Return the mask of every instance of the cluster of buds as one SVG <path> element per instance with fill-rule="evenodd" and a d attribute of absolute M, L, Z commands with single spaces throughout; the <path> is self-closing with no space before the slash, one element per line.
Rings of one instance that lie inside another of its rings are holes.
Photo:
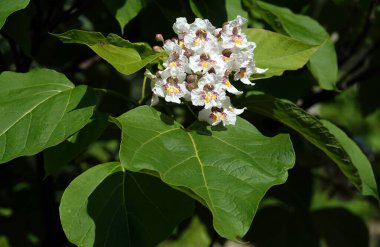
<path fill-rule="evenodd" d="M 199 120 L 206 121 L 212 125 L 216 125 L 221 122 L 225 125 L 235 124 L 237 115 L 241 114 L 245 109 L 237 109 L 232 106 L 227 93 L 238 95 L 243 93 L 236 89 L 231 81 L 239 81 L 249 85 L 254 85 L 249 79 L 252 74 L 265 72 L 265 70 L 256 67 L 253 58 L 253 54 L 256 44 L 252 42 L 248 42 L 246 36 L 242 31 L 242 27 L 247 20 L 238 15 L 237 18 L 224 24 L 222 28 L 215 28 L 208 19 L 204 20 L 197 18 L 190 25 L 185 18 L 178 18 L 172 28 L 179 37 L 164 41 L 163 49 L 169 56 L 163 64 L 165 69 L 158 72 L 154 75 L 147 71 L 146 75 L 152 79 L 152 89 L 153 93 L 152 104 L 158 103 L 158 97 L 162 97 L 168 102 L 181 103 L 182 100 L 191 102 L 195 106 L 204 106 L 198 116 Z M 163 40 L 162 36 L 158 35 L 156 39 Z"/>

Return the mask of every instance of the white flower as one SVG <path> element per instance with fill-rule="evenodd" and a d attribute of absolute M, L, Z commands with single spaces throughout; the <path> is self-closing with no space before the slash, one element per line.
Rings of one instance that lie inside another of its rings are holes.
<path fill-rule="evenodd" d="M 203 106 L 207 109 L 213 107 L 219 107 L 222 105 L 222 101 L 225 100 L 226 96 L 221 83 L 217 83 L 219 78 L 214 74 L 205 74 L 198 82 L 198 88 L 191 91 L 191 98 L 193 105 L 199 106 Z"/>
<path fill-rule="evenodd" d="M 160 73 L 160 78 L 157 78 L 155 85 L 152 89 L 153 93 L 161 97 L 164 97 L 167 102 L 181 103 L 180 98 L 184 96 L 189 93 L 187 89 L 184 82 L 186 75 L 183 71 L 176 69 L 166 69 Z"/>
<path fill-rule="evenodd" d="M 152 104 L 158 103 L 158 97 L 162 97 L 169 102 L 181 103 L 181 100 L 191 101 L 193 105 L 205 107 L 199 113 L 199 119 L 215 125 L 221 122 L 225 125 L 235 124 L 237 115 L 241 114 L 245 109 L 237 109 L 232 106 L 226 92 L 237 95 L 242 93 L 231 83 L 230 79 L 239 80 L 248 85 L 254 85 L 249 79 L 253 74 L 263 73 L 267 70 L 255 67 L 253 52 L 256 46 L 255 42 L 248 42 L 246 36 L 242 31 L 242 26 L 248 21 L 241 16 L 237 16 L 237 18 L 216 29 L 209 21 L 196 18 L 194 22 L 189 24 L 185 17 L 177 18 L 172 28 L 179 37 L 165 42 L 163 48 L 168 55 L 167 59 L 163 62 L 164 70 L 159 72 L 154 75 L 147 70 L 146 76 L 151 78 L 153 91 Z"/>
<path fill-rule="evenodd" d="M 222 85 L 223 89 L 227 90 L 228 92 L 233 94 L 238 95 L 242 94 L 243 92 L 237 90 L 231 83 L 229 79 L 229 75 L 227 75 L 229 74 L 225 75 L 222 79 L 223 84 Z"/>
<path fill-rule="evenodd" d="M 239 115 L 244 112 L 245 108 L 241 109 L 237 109 L 231 106 L 229 99 L 228 98 L 223 102 L 222 107 L 213 107 L 208 109 L 204 109 L 200 111 L 198 117 L 200 121 L 205 121 L 214 126 L 222 122 L 224 126 L 227 125 L 235 125 L 237 115 Z"/>
<path fill-rule="evenodd" d="M 218 46 L 217 38 L 212 34 L 214 32 L 215 28 L 208 20 L 204 20 L 197 18 L 194 22 L 195 23 L 190 24 L 190 29 L 188 33 L 184 36 L 184 44 L 187 48 L 191 49 L 194 53 L 199 54 L 203 53 L 207 47 L 213 47 L 217 48 Z"/>
<path fill-rule="evenodd" d="M 173 29 L 175 33 L 179 35 L 183 35 L 187 33 L 189 30 L 190 26 L 187 22 L 186 18 L 182 17 L 178 18 L 177 18 L 175 23 L 173 25 Z"/>
<path fill-rule="evenodd" d="M 168 58 L 163 64 L 165 68 L 178 68 L 185 72 L 189 73 L 191 72 L 187 65 L 188 65 L 188 58 L 184 55 L 184 51 L 180 45 L 175 42 L 171 41 L 166 41 L 163 47 L 166 52 L 169 56 Z"/>
<path fill-rule="evenodd" d="M 213 53 L 209 54 L 205 53 L 203 53 L 199 55 L 195 55 L 189 58 L 189 66 L 191 70 L 195 73 L 199 73 L 199 72 L 203 74 L 209 71 L 213 68 L 215 69 L 216 62 L 217 58 Z"/>
<path fill-rule="evenodd" d="M 221 33 L 222 43 L 222 47 L 225 48 L 232 48 L 236 46 L 236 47 L 243 48 L 247 47 L 248 43 L 246 36 L 241 30 L 241 26 L 245 24 L 247 21 L 246 19 L 240 16 L 237 16 L 237 18 L 231 21 L 224 25 Z"/>

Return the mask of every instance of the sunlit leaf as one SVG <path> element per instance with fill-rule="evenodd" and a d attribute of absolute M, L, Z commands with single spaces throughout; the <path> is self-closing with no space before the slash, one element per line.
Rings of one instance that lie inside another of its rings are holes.
<path fill-rule="evenodd" d="M 61 222 L 66 235 L 70 241 L 78 246 L 93 246 L 132 247 L 137 246 L 152 247 L 170 235 L 176 225 L 191 214 L 193 210 L 193 204 L 191 199 L 169 187 L 156 178 L 147 175 L 125 172 L 120 163 L 115 162 L 98 165 L 86 171 L 75 179 L 64 192 L 61 202 L 60 209 Z"/>
<path fill-rule="evenodd" d="M 103 0 L 104 3 L 112 14 L 114 15 L 120 26 L 123 33 L 123 31 L 124 27 L 135 17 L 137 16 L 140 10 L 144 7 L 146 0 Z"/>
<path fill-rule="evenodd" d="M 313 75 L 317 80 L 322 89 L 334 90 L 338 72 L 336 52 L 333 44 L 327 31 L 316 21 L 308 16 L 295 14 L 287 8 L 280 7 L 260 1 L 256 1 L 255 10 L 259 12 L 264 20 L 270 24 L 272 28 L 279 32 L 311 45 L 319 45 L 318 49 L 310 59 L 308 66 Z"/>
<path fill-rule="evenodd" d="M 65 43 L 77 43 L 86 45 L 120 72 L 128 75 L 136 72 L 148 64 L 153 62 L 163 55 L 160 53 L 154 53 L 152 50 L 150 54 L 147 53 L 146 45 L 139 43 L 135 44 L 121 38 L 114 34 L 110 34 L 107 38 L 98 32 L 93 32 L 77 30 L 71 30 L 61 34 L 53 34 Z M 142 55 L 138 52 L 142 52 Z"/>
<path fill-rule="evenodd" d="M 0 0 L 0 29 L 2 28 L 8 16 L 17 11 L 23 9 L 28 5 L 30 0 Z"/>
<path fill-rule="evenodd" d="M 181 190 L 198 200 L 210 209 L 213 215 L 213 223 L 216 230 L 221 236 L 231 239 L 236 239 L 243 236 L 249 228 L 260 201 L 268 189 L 274 185 L 283 183 L 287 177 L 287 170 L 293 166 L 295 157 L 291 143 L 288 135 L 279 135 L 271 138 L 263 136 L 255 127 L 239 117 L 235 126 L 221 127 L 211 127 L 205 123 L 197 122 L 187 129 L 150 107 L 145 106 L 134 109 L 117 118 L 122 128 L 122 140 L 120 154 L 121 164 L 128 170 L 145 172 L 158 175 L 164 182 Z"/>
<path fill-rule="evenodd" d="M 202 223 L 198 217 L 194 217 L 191 222 L 191 223 L 181 235 L 178 239 L 174 240 L 170 240 L 164 241 L 165 242 L 159 244 L 158 247 L 209 247 L 211 243 L 211 240 L 208 234 L 207 229 Z"/>
<path fill-rule="evenodd" d="M 256 48 L 254 51 L 254 60 L 257 67 L 265 69 L 269 69 L 263 74 L 256 74 L 251 79 L 269 78 L 269 77 L 282 75 L 285 70 L 296 70 L 301 68 L 305 65 L 312 55 L 317 50 L 317 46 L 306 44 L 289 37 L 269 31 L 261 29 L 244 29 L 248 40 L 256 43 Z"/>
<path fill-rule="evenodd" d="M 44 149 L 55 145 L 63 141 L 68 137 L 76 132 L 89 122 L 92 115 L 95 104 L 95 94 L 86 86 L 81 86 L 75 87 L 64 75 L 52 70 L 44 69 L 36 69 L 26 73 L 4 72 L 0 75 L 0 147 L 0 164 L 20 156 L 36 154 Z"/>

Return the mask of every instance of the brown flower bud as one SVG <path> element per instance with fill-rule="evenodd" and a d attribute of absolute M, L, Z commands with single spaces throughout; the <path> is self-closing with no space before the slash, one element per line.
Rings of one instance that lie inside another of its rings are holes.
<path fill-rule="evenodd" d="M 193 74 L 189 74 L 188 76 L 187 74 L 186 81 L 189 83 L 193 83 L 197 81 L 197 76 Z"/>
<path fill-rule="evenodd" d="M 162 34 L 156 34 L 155 36 L 155 40 L 158 41 L 164 42 L 164 38 L 163 38 Z"/>
<path fill-rule="evenodd" d="M 153 46 L 153 51 L 157 52 L 161 52 L 162 50 L 163 49 L 159 46 Z"/>
<path fill-rule="evenodd" d="M 186 89 L 191 92 L 192 90 L 196 88 L 196 83 L 186 83 Z"/>

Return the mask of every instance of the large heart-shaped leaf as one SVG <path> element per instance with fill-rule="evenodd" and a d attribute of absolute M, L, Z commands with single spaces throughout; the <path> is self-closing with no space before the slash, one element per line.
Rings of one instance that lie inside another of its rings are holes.
<path fill-rule="evenodd" d="M 61 142 L 82 128 L 85 124 L 89 122 L 92 115 L 95 104 L 95 94 L 86 86 L 81 86 L 75 87 L 64 75 L 52 70 L 44 69 L 36 69 L 26 73 L 4 72 L 0 75 L 0 147 L 0 164 L 19 156 L 26 155 L 32 155 L 39 152 L 48 147 L 53 146 Z"/>
<path fill-rule="evenodd" d="M 122 129 L 122 140 L 120 152 L 120 159 L 123 166 L 129 170 L 158 174 L 163 181 L 187 193 L 197 199 L 212 211 L 214 228 L 221 236 L 231 239 L 236 239 L 243 236 L 249 228 L 260 201 L 268 189 L 274 185 L 283 183 L 287 177 L 287 170 L 293 166 L 295 161 L 293 149 L 288 135 L 283 134 L 271 138 L 263 136 L 253 125 L 239 117 L 235 126 L 221 127 L 212 127 L 204 123 L 197 122 L 187 129 L 154 109 L 150 107 L 144 106 L 132 110 L 117 118 Z"/>
<path fill-rule="evenodd" d="M 25 8 L 29 3 L 30 0 L 0 0 L 0 29 L 2 28 L 8 16 L 12 14 L 12 13 Z"/>
<path fill-rule="evenodd" d="M 166 185 L 156 178 L 147 175 L 125 172 L 120 163 L 115 162 L 98 165 L 86 171 L 75 179 L 64 192 L 61 202 L 60 209 L 61 222 L 66 235 L 70 241 L 80 247 L 106 246 L 119 247 L 132 247 L 137 246 L 152 247 L 169 236 L 178 223 L 192 214 L 193 208 L 193 200 Z"/>
<path fill-rule="evenodd" d="M 282 75 L 285 70 L 296 70 L 302 68 L 307 62 L 317 49 L 318 46 L 310 45 L 283 35 L 262 29 L 244 29 L 248 40 L 255 42 L 257 46 L 254 51 L 254 55 L 256 66 L 260 68 L 269 69 L 263 74 L 257 74 L 250 79 L 270 78 L 269 77 Z"/>
<path fill-rule="evenodd" d="M 368 160 L 362 153 L 355 143 L 351 140 L 338 128 L 332 124 L 325 121 L 321 121 L 313 115 L 311 115 L 290 101 L 276 98 L 269 95 L 250 95 L 244 103 L 250 111 L 251 110 L 277 120 L 297 131 L 309 141 L 321 150 L 335 162 L 346 177 L 360 190 L 363 195 L 369 195 L 378 198 L 378 194 L 377 187 L 373 172 Z"/>
<path fill-rule="evenodd" d="M 115 17 L 119 24 L 121 28 L 122 33 L 124 29 L 124 28 L 140 11 L 145 5 L 146 0 L 103 0 L 104 3 L 109 10 Z"/>
<path fill-rule="evenodd" d="M 100 32 L 93 32 L 77 30 L 71 30 L 61 34 L 53 34 L 65 43 L 77 43 L 86 45 L 120 72 L 128 75 L 136 72 L 148 64 L 153 62 L 163 55 L 163 53 L 154 53 L 153 51 L 147 52 L 147 45 L 140 43 L 132 43 L 114 34 L 108 35 L 106 39 Z"/>
<path fill-rule="evenodd" d="M 254 6 L 255 11 L 259 12 L 266 22 L 278 32 L 282 33 L 308 44 L 315 45 L 319 45 L 318 50 L 311 56 L 308 66 L 313 75 L 317 80 L 321 87 L 328 90 L 335 89 L 335 85 L 337 78 L 338 70 L 336 52 L 333 44 L 327 31 L 316 21 L 308 16 L 296 14 L 286 8 L 280 7 L 260 1 L 256 1 L 257 5 Z"/>

